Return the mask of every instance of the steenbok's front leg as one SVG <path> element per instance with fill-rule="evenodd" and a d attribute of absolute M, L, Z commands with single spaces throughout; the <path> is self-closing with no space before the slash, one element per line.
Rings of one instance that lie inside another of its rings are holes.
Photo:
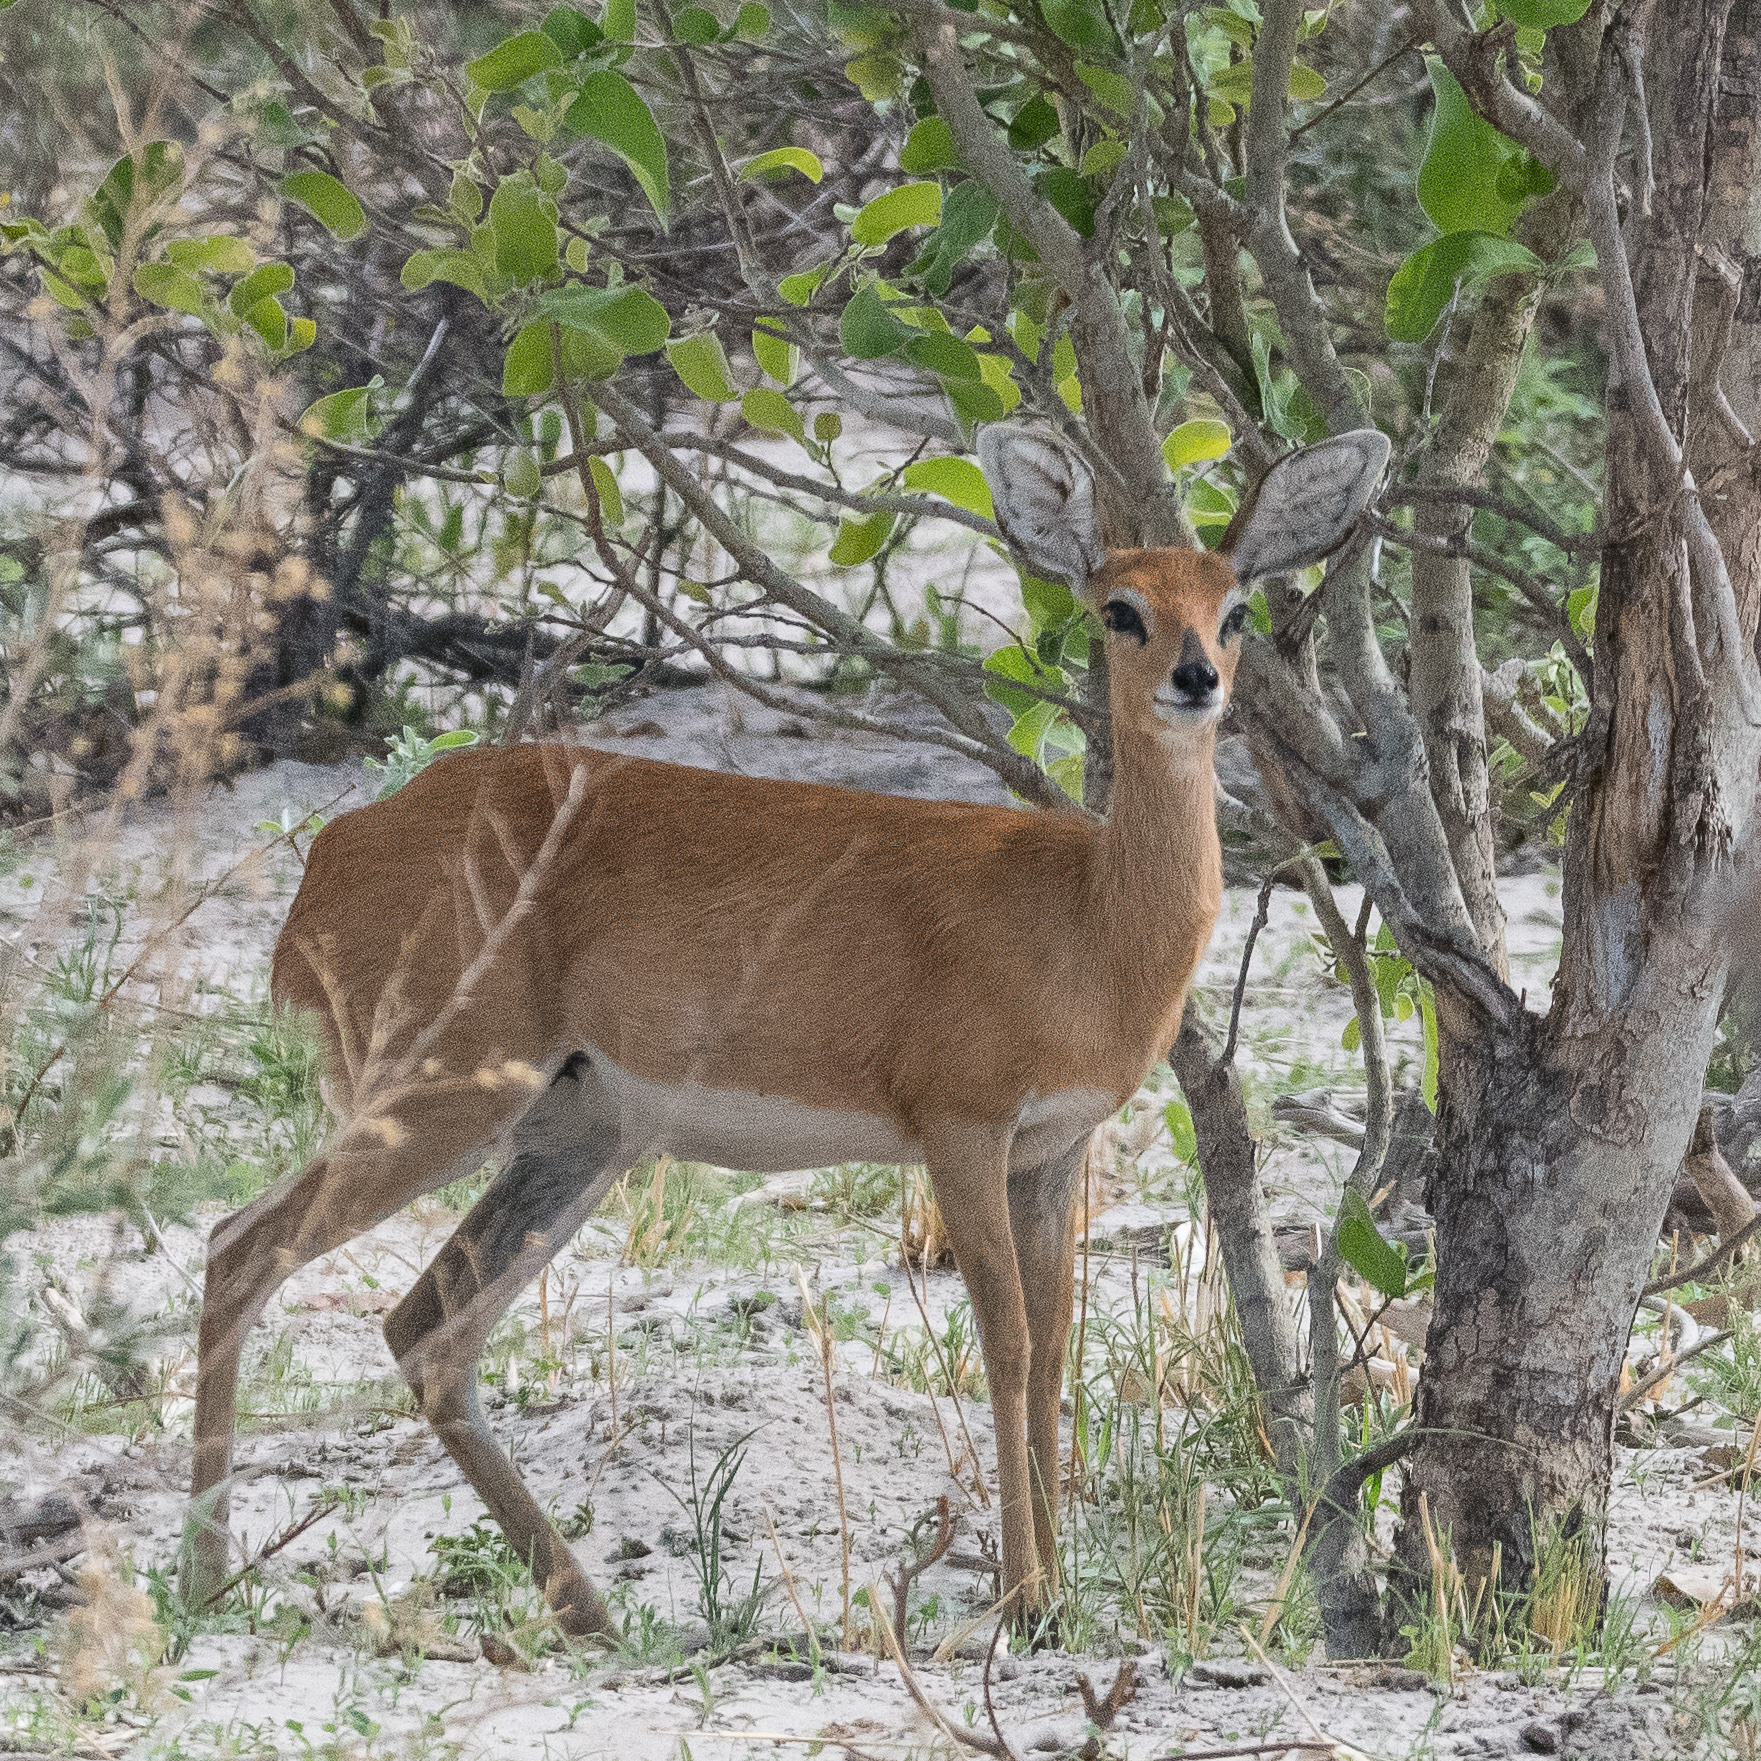
<path fill-rule="evenodd" d="M 1026 1397 L 1030 1357 L 1028 1320 L 1008 1214 L 1007 1137 L 994 1128 L 966 1124 L 940 1126 L 924 1133 L 926 1160 L 952 1249 L 968 1289 L 979 1325 L 996 1431 L 1003 1548 L 1003 1593 L 1012 1619 L 1020 1626 L 1046 1601 L 1047 1585 L 1035 1547 L 1031 1477 L 1028 1458 Z"/>

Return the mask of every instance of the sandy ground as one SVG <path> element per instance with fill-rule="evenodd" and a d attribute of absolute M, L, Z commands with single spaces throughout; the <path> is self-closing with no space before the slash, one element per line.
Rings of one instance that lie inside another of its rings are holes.
<path fill-rule="evenodd" d="M 346 1500 L 264 1566 L 312 1628 L 292 1646 L 270 1633 L 202 1636 L 101 1722 L 71 1718 L 33 1630 L 0 1635 L 0 1750 L 150 1758 L 207 1755 L 438 1755 L 712 1761 L 840 1744 L 877 1757 L 950 1751 L 904 1691 L 894 1664 L 829 1652 L 822 1667 L 756 1656 L 706 1669 L 542 1661 L 532 1670 L 371 1654 L 358 1615 L 435 1571 L 432 1540 L 466 1533 L 482 1511 L 424 1424 L 384 1408 L 394 1372 L 378 1324 L 454 1219 L 427 1203 L 289 1280 L 256 1341 L 280 1346 L 310 1385 L 361 1390 L 338 1416 L 267 1418 L 242 1439 L 232 1530 L 248 1553 L 339 1488 Z M 701 1616 L 679 1492 L 737 1438 L 749 1443 L 725 1516 L 733 1581 L 772 1583 L 763 1630 L 800 1631 L 782 1576 L 815 1620 L 838 1619 L 841 1546 L 822 1373 L 800 1311 L 800 1284 L 840 1309 L 915 1324 L 890 1223 L 814 1233 L 807 1182 L 780 1180 L 742 1201 L 766 1210 L 769 1248 L 739 1264 L 621 1265 L 625 1223 L 597 1218 L 559 1258 L 544 1299 L 566 1369 L 536 1402 L 487 1388 L 488 1414 L 541 1501 L 563 1514 L 592 1505 L 578 1556 L 623 1611 L 691 1629 Z M 1590 1669 L 1465 1675 L 1449 1690 L 1385 1668 L 1197 1666 L 1102 1625 L 1084 1656 L 1053 1650 L 1003 1661 L 993 1687 L 998 1717 L 1020 1755 L 1080 1744 L 1079 1672 L 1105 1687 L 1122 1651 L 1136 1652 L 1142 1688 L 1110 1735 L 1108 1752 L 1134 1760 L 1323 1732 L 1376 1758 L 1554 1752 L 1607 1758 L 1695 1753 L 1680 1718 L 1690 1673 L 1666 1656 L 1639 1683 Z M 883 1380 L 870 1346 L 841 1347 L 834 1398 L 857 1589 L 897 1559 L 910 1526 L 947 1493 L 962 1522 L 955 1552 L 970 1556 L 996 1521 L 970 1470 L 952 1475 L 963 1421 L 987 1469 L 994 1459 L 987 1404 L 940 1401 Z M 1001 799 L 995 780 L 942 752 L 858 738 L 824 739 L 711 688 L 637 703 L 591 736 L 619 749 L 745 770 L 971 799 Z M 76 1489 L 137 1567 L 170 1568 L 188 1464 L 188 1401 L 169 1401 L 168 1428 L 137 1439 L 22 1431 L 0 1442 L 0 1493 Z M 1350 1001 L 1314 959 L 1306 902 L 1280 892 L 1245 995 L 1243 1042 L 1250 1093 L 1323 1085 L 1362 1088 L 1341 1040 Z M 261 823 L 360 803 L 373 788 L 360 769 L 280 765 L 215 791 L 181 817 L 149 804 L 117 831 L 118 864 L 149 901 L 169 851 L 182 846 L 211 878 L 262 839 Z M 1617 1595 L 1638 1595 L 1688 1550 L 1728 1560 L 1737 1502 L 1686 1448 L 1624 1452 L 1610 1551 Z M 195 1011 L 264 990 L 268 951 L 299 873 L 285 844 L 204 905 L 172 939 L 163 995 Z M 1089 1308 L 1097 1318 L 1128 1309 L 1141 1267 L 1120 1245 L 1137 1225 L 1188 1220 L 1166 1137 L 1120 1159 L 1090 1225 Z M 188 1326 L 208 1219 L 166 1229 L 166 1251 L 126 1259 L 129 1300 Z M 1264 1176 L 1281 1220 L 1324 1214 L 1347 1152 L 1269 1130 Z M 1558 953 L 1557 883 L 1545 872 L 1507 883 L 1514 963 L 1538 999 Z M 89 1280 L 117 1245 L 108 1221 L 53 1223 L 11 1248 Z M 29 921 L 69 843 L 65 826 L 0 884 L 4 933 L 49 939 Z M 980 1667 L 959 1655 L 917 1666 L 926 1692 L 956 1725 L 979 1713 Z M 1226 1007 L 1254 895 L 1232 889 L 1200 979 Z M 987 1577 L 943 1563 L 921 1581 L 943 1604 L 932 1644 L 986 1607 Z M 1246 1563 L 1244 1589 L 1262 1597 L 1284 1564 L 1282 1546 Z M 953 1272 L 929 1277 L 928 1308 L 939 1323 L 963 1294 Z M 1396 1052 L 1414 1078 L 1421 1051 L 1415 1022 L 1396 1030 Z M 171 1344 L 175 1386 L 187 1387 L 194 1366 L 186 1334 Z M 196 1090 L 191 1102 L 236 1111 L 237 1095 Z M 530 1291 L 515 1314 L 531 1330 L 546 1324 Z M 616 1430 L 604 1350 L 616 1334 Z M 1241 1639 L 1225 1627 L 1213 1652 L 1240 1657 Z M 781 1299 L 750 1320 L 744 1312 L 760 1291 Z"/>

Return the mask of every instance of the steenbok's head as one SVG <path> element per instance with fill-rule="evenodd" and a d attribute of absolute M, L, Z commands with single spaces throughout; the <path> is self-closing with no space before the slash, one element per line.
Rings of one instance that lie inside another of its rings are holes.
<path fill-rule="evenodd" d="M 1048 428 L 998 423 L 982 430 L 977 448 L 993 493 L 999 527 L 1035 573 L 1067 583 L 1098 614 L 1106 630 L 1114 716 L 1133 727 L 1177 739 L 1211 727 L 1227 706 L 1247 617 L 1249 588 L 1257 578 L 1305 567 L 1337 550 L 1376 487 L 1390 455 L 1390 441 L 1376 429 L 1356 430 L 1286 456 L 1268 472 L 1213 552 L 1168 548 L 1107 552 L 1101 538 L 1093 476 L 1075 448 Z"/>

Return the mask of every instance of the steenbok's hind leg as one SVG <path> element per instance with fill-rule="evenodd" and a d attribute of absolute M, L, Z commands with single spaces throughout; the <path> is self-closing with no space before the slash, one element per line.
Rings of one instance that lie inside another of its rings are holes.
<path fill-rule="evenodd" d="M 605 1605 L 489 1430 L 477 1398 L 477 1364 L 488 1334 L 511 1302 L 596 1208 L 615 1175 L 624 1171 L 616 1106 L 603 1093 L 585 1057 L 575 1057 L 515 1130 L 512 1158 L 384 1325 L 387 1341 L 437 1435 L 494 1517 L 518 1556 L 525 1559 L 565 1632 L 578 1637 L 612 1632 Z"/>
<path fill-rule="evenodd" d="M 1033 1488 L 1036 1552 L 1050 1589 L 1056 1589 L 1060 1453 L 1059 1420 L 1062 1385 L 1073 1307 L 1075 1219 L 1090 1141 L 1086 1137 L 1064 1152 L 1034 1167 L 1011 1173 L 1009 1184 L 1010 1222 L 1026 1307 L 1031 1350 L 1027 1394 L 1029 1465 Z"/>
<path fill-rule="evenodd" d="M 532 1089 L 507 1080 L 490 1087 L 468 1079 L 427 1082 L 412 1090 L 409 1105 L 351 1119 L 333 1146 L 295 1175 L 218 1225 L 210 1237 L 199 1335 L 191 1499 L 180 1572 L 183 1597 L 193 1608 L 207 1605 L 228 1576 L 227 1492 L 233 1443 L 239 1359 L 244 1339 L 274 1292 L 291 1274 L 398 1211 L 415 1197 L 475 1169 L 500 1135 L 532 1102 Z"/>

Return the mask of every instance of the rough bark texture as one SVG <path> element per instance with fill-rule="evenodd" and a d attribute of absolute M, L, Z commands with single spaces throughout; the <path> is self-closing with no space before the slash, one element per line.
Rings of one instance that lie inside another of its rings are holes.
<path fill-rule="evenodd" d="M 1429 765 L 1431 789 L 1475 931 L 1500 973 L 1509 976 L 1504 937 L 1505 915 L 1496 890 L 1495 848 L 1480 667 L 1474 640 L 1472 571 L 1467 557 L 1420 549 L 1413 551 L 1409 686 Z M 1480 484 L 1511 398 L 1545 285 L 1537 277 L 1517 274 L 1492 283 L 1482 299 L 1460 358 L 1450 372 L 1438 432 L 1419 460 L 1415 481 L 1425 487 L 1458 488 Z M 1415 529 L 1430 538 L 1465 536 L 1473 510 L 1439 501 L 1421 501 L 1416 508 Z M 1546 256 L 1549 239 L 1557 245 L 1565 198 L 1556 198 L 1524 221 L 1521 240 Z"/>

